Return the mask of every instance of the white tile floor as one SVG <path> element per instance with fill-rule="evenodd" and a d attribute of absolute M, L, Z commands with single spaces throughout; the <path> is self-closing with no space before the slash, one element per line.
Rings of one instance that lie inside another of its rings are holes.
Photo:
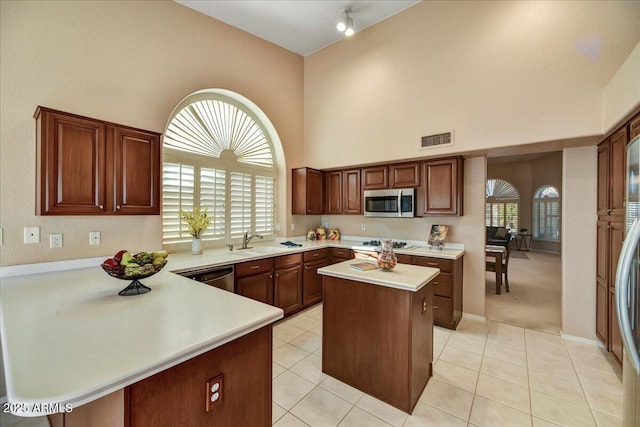
<path fill-rule="evenodd" d="M 622 402 L 621 372 L 615 361 L 597 346 L 565 340 L 555 335 L 494 322 L 464 318 L 456 331 L 434 327 L 434 373 L 411 416 L 321 373 L 321 337 L 322 307 L 319 305 L 274 325 L 273 388 L 273 426 L 481 426 L 621 426 Z"/>
<path fill-rule="evenodd" d="M 274 325 L 273 352 L 273 426 L 405 426 L 509 426 L 622 426 L 622 390 L 619 367 L 609 355 L 596 346 L 564 340 L 558 336 L 495 322 L 480 321 L 464 318 L 456 331 L 434 327 L 434 373 L 411 416 L 321 373 L 322 306 L 318 305 Z M 2 424 L 18 427 L 34 427 L 47 426 L 45 419 L 18 419 L 16 423 Z"/>

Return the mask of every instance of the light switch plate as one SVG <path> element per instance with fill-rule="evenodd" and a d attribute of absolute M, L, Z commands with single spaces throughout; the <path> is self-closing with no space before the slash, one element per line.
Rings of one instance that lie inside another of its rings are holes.
<path fill-rule="evenodd" d="M 3 245 L 3 229 L 4 228 L 0 227 L 0 245 Z"/>
<path fill-rule="evenodd" d="M 40 227 L 24 227 L 24 243 L 26 244 L 39 243 L 40 241 Z"/>

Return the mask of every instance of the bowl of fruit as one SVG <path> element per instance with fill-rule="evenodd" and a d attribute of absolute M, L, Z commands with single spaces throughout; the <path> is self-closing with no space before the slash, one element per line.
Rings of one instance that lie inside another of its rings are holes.
<path fill-rule="evenodd" d="M 104 261 L 101 266 L 104 271 L 111 276 L 123 280 L 131 280 L 131 283 L 125 288 L 118 293 L 123 296 L 137 295 L 149 292 L 151 289 L 140 282 L 139 279 L 145 278 L 157 273 L 166 265 L 167 251 L 141 252 L 132 254 L 126 250 L 121 250 L 111 258 Z"/>

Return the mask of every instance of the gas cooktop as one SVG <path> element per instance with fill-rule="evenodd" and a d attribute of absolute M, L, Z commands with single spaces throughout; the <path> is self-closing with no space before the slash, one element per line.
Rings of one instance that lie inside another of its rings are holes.
<path fill-rule="evenodd" d="M 381 246 L 382 244 L 383 243 L 379 240 L 373 240 L 371 241 L 367 241 L 363 242 L 364 247 L 365 246 Z M 393 248 L 395 249 L 399 249 L 404 247 L 408 244 L 405 242 L 399 242 L 393 241 Z"/>

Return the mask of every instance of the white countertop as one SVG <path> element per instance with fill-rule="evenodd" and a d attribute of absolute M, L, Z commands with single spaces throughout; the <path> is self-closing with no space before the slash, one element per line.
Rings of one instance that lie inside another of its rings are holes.
<path fill-rule="evenodd" d="M 418 266 L 398 263 L 392 271 L 386 272 L 380 269 L 363 271 L 352 268 L 351 265 L 364 262 L 361 260 L 350 260 L 331 265 L 318 269 L 318 273 L 323 275 L 393 288 L 416 292 L 439 274 L 440 270 L 436 268 Z"/>
<path fill-rule="evenodd" d="M 99 266 L 52 273 L 27 275 L 2 279 L 1 320 L 2 344 L 6 378 L 7 398 L 13 413 L 23 416 L 35 416 L 51 413 L 45 410 L 33 411 L 34 403 L 69 403 L 78 406 L 134 383 L 269 324 L 284 316 L 280 309 L 184 278 L 170 272 L 172 260 L 171 255 L 167 267 L 156 275 L 140 280 L 153 291 L 142 295 L 123 297 L 117 293 L 130 282 L 109 277 Z"/>

